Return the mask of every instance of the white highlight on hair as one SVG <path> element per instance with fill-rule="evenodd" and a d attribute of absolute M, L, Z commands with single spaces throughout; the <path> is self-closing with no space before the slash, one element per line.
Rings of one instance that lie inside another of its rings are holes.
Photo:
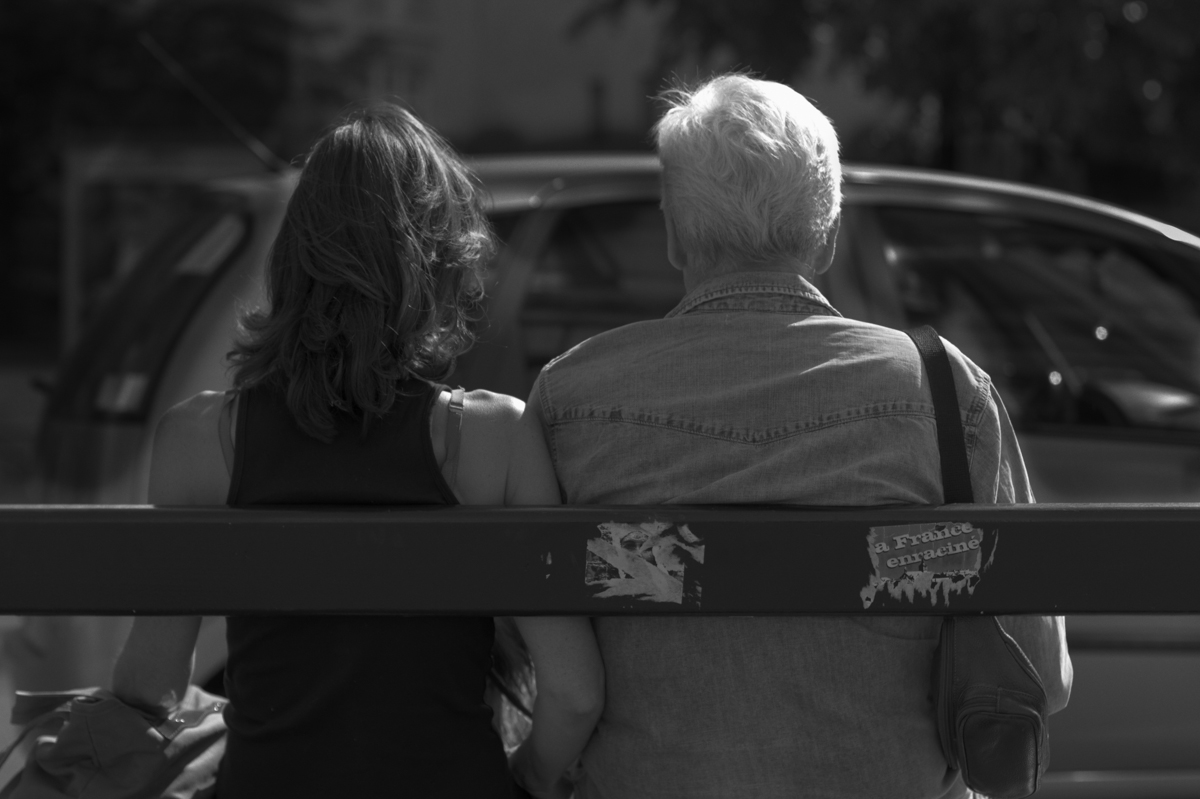
<path fill-rule="evenodd" d="M 803 96 L 782 84 L 731 73 L 708 81 L 695 90 L 674 90 L 666 95 L 671 107 L 654 128 L 663 169 L 663 207 L 670 212 L 680 247 L 694 260 L 707 265 L 728 257 L 750 264 L 794 257 L 808 264 L 825 244 L 839 214 L 841 203 L 841 170 L 836 133 L 830 121 Z"/>

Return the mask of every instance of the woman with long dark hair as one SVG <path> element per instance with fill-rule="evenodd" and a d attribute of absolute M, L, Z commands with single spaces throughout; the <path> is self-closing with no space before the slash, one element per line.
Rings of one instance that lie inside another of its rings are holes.
<path fill-rule="evenodd" d="M 452 391 L 440 384 L 472 340 L 470 325 L 482 295 L 480 272 L 494 247 L 474 179 L 448 145 L 410 113 L 390 105 L 355 113 L 313 145 L 268 259 L 268 308 L 248 313 L 233 354 L 234 391 L 202 393 L 169 410 L 155 432 L 149 500 L 157 505 L 354 505 L 558 504 L 558 488 L 537 419 L 525 416 L 520 400 L 484 391 Z M 494 637 L 492 618 L 232 616 L 228 620 L 228 740 L 218 783 L 220 799 L 323 796 L 506 797 L 513 794 L 511 778 L 484 694 Z M 514 774 L 534 795 L 563 796 L 570 790 L 562 775 L 589 737 L 603 702 L 603 670 L 589 620 L 573 618 L 516 619 L 536 667 L 538 689 L 532 734 L 513 757 Z M 114 692 L 132 705 L 162 711 L 183 695 L 188 683 L 199 618 L 138 618 L 114 672 Z"/>

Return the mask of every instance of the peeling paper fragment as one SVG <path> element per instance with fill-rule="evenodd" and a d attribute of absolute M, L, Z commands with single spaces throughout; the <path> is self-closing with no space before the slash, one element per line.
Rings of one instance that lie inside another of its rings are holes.
<path fill-rule="evenodd" d="M 869 608 L 879 591 L 886 591 L 894 600 L 903 597 L 914 603 L 916 595 L 929 598 L 933 606 L 937 607 L 939 592 L 945 607 L 949 605 L 951 592 L 960 594 L 964 589 L 972 595 L 980 575 L 984 531 L 968 522 L 948 522 L 889 526 L 870 529 L 867 539 L 869 553 L 875 570 L 860 593 L 864 608 Z M 994 557 L 998 534 L 994 534 L 991 556 L 983 569 L 987 568 Z"/>
<path fill-rule="evenodd" d="M 669 522 L 649 521 L 638 524 L 610 522 L 597 525 L 601 535 L 588 541 L 585 562 L 585 585 L 604 587 L 593 597 L 602 598 L 619 596 L 654 602 L 687 603 L 699 608 L 701 587 L 698 571 L 704 562 L 704 544 L 685 524 L 675 525 Z"/>

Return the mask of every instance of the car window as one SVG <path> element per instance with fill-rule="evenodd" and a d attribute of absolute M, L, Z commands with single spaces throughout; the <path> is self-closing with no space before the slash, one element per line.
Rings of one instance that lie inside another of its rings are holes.
<path fill-rule="evenodd" d="M 118 183 L 99 182 L 86 186 L 82 193 L 82 225 L 78 282 L 81 296 L 80 322 L 83 327 L 94 324 L 98 316 L 149 252 L 162 248 L 169 238 L 212 207 L 209 193 L 193 185 L 165 182 L 127 181 Z"/>
<path fill-rule="evenodd" d="M 251 221 L 236 198 L 212 193 L 196 201 L 193 214 L 177 223 L 159 237 L 158 243 L 143 254 L 128 275 L 95 314 L 78 347 L 74 349 L 49 400 L 49 413 L 57 418 L 133 420 L 145 419 L 157 384 L 180 334 L 202 299 L 246 240 Z"/>
<path fill-rule="evenodd" d="M 601 204 L 562 211 L 536 261 L 520 316 L 521 338 L 527 368 L 533 376 L 549 360 L 583 340 L 611 328 L 641 320 L 661 318 L 679 302 L 684 293 L 682 275 L 667 262 L 665 228 L 660 210 L 654 202 Z"/>
<path fill-rule="evenodd" d="M 907 208 L 878 208 L 875 213 L 880 260 L 875 278 L 884 277 L 907 326 L 930 323 L 991 375 L 1015 422 L 1025 427 L 1065 425 L 1153 430 L 1200 431 L 1200 314 L 1188 286 L 1197 265 L 1186 263 L 1175 254 L 1150 250 L 1092 232 L 1013 217 Z"/>

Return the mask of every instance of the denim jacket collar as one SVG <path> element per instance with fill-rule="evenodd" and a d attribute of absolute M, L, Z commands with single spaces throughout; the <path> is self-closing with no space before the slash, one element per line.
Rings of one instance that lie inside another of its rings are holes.
<path fill-rule="evenodd" d="M 667 318 L 695 312 L 746 310 L 842 316 L 814 286 L 798 274 L 766 271 L 745 271 L 721 275 L 705 281 L 688 293 L 679 304 L 667 314 Z"/>

